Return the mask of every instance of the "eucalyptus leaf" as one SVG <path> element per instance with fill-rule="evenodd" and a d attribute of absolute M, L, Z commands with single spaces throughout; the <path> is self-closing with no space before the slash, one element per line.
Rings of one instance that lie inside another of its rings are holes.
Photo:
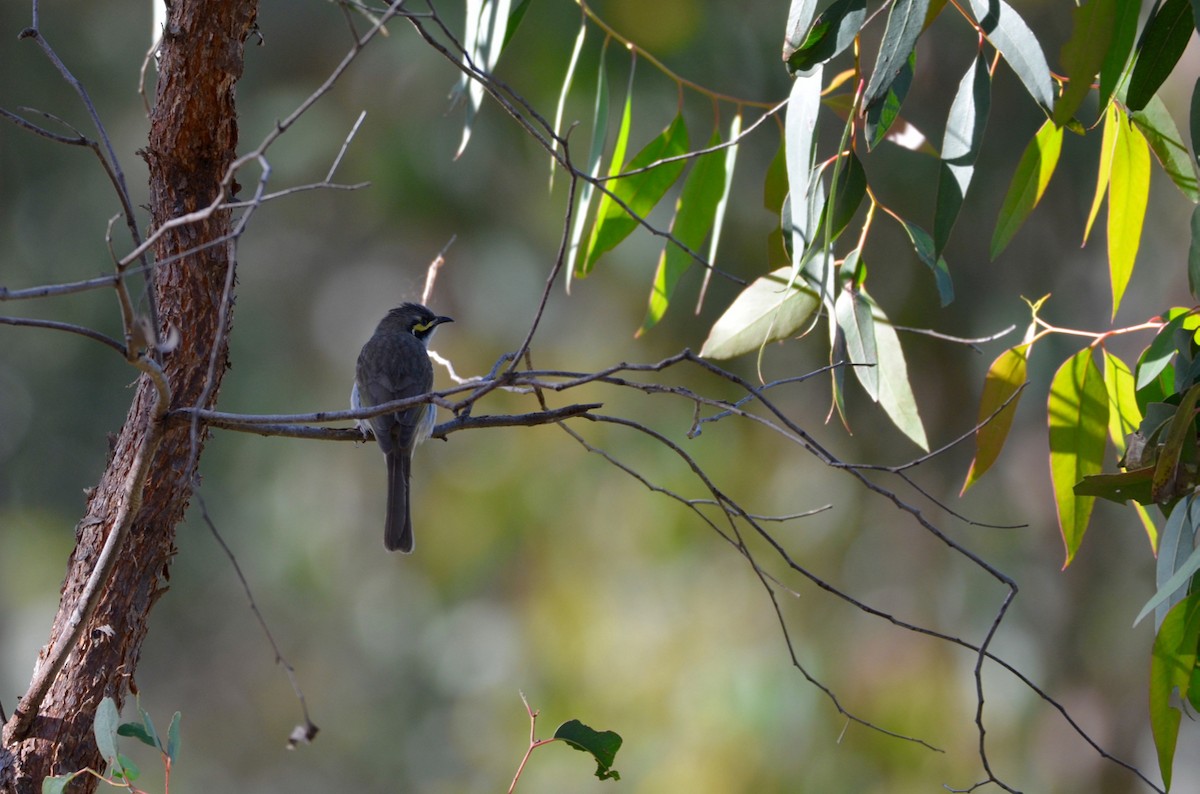
<path fill-rule="evenodd" d="M 1176 66 L 1195 30 L 1194 15 L 1191 0 L 1165 0 L 1151 19 L 1147 22 L 1138 45 L 1136 60 L 1128 83 L 1125 104 L 1132 111 L 1140 110 L 1146 105 Z"/>
<path fill-rule="evenodd" d="M 767 343 L 790 337 L 802 329 L 820 305 L 819 293 L 804 278 L 794 278 L 793 268 L 789 265 L 757 279 L 740 293 L 713 326 L 701 350 L 701 356 L 714 359 L 726 359 L 758 350 Z"/>
<path fill-rule="evenodd" d="M 868 108 L 885 99 L 892 84 L 901 73 L 914 50 L 917 41 L 924 27 L 930 0 L 896 0 L 890 8 L 886 25 L 873 71 L 863 95 L 862 106 Z"/>
<path fill-rule="evenodd" d="M 1050 113 L 1053 103 L 1053 83 L 1043 50 L 1035 35 L 1014 8 L 1003 0 L 970 0 L 972 12 L 988 39 L 996 48 L 1024 85 L 1030 94 L 1046 111 Z"/>

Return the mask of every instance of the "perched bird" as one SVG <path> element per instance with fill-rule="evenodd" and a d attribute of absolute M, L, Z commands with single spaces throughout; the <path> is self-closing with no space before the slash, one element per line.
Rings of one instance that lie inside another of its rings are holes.
<path fill-rule="evenodd" d="M 353 408 L 369 407 L 430 392 L 433 384 L 433 368 L 427 352 L 429 342 L 439 324 L 453 321 L 450 317 L 436 315 L 424 305 L 405 303 L 391 311 L 383 318 L 359 354 L 351 400 Z M 412 454 L 416 445 L 428 438 L 435 424 L 436 407 L 430 402 L 359 421 L 360 429 L 371 428 L 386 458 L 388 473 L 388 492 L 384 542 L 387 549 L 411 554 L 414 544 L 410 511 L 409 484 Z"/>

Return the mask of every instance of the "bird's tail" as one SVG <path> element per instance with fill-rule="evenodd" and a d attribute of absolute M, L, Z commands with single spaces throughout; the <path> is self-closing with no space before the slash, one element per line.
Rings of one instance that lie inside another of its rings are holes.
<path fill-rule="evenodd" d="M 409 502 L 410 453 L 403 450 L 396 450 L 386 455 L 388 471 L 388 494 L 384 543 L 389 551 L 400 551 L 404 553 L 412 553 L 414 546 L 414 542 Z"/>

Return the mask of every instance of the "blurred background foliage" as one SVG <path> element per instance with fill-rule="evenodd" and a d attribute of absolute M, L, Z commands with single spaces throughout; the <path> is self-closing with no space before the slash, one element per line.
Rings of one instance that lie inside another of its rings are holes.
<path fill-rule="evenodd" d="M 136 675 L 142 705 L 163 725 L 182 710 L 184 749 L 173 777 L 177 790 L 491 792 L 505 789 L 528 741 L 520 689 L 541 712 L 540 736 L 571 717 L 623 735 L 619 783 L 595 781 L 588 758 L 557 745 L 536 752 L 520 792 L 892 792 L 968 786 L 979 778 L 972 653 L 876 621 L 789 573 L 756 541 L 759 560 L 798 592 L 781 604 L 800 662 L 859 717 L 947 750 L 942 754 L 850 724 L 793 668 L 769 599 L 750 567 L 687 509 L 643 486 L 553 427 L 462 432 L 419 449 L 414 470 L 415 556 L 387 556 L 381 546 L 384 464 L 374 445 L 318 443 L 216 431 L 203 458 L 200 497 L 238 559 L 322 730 L 313 746 L 284 749 L 300 710 L 230 566 L 193 506 Z M 485 104 L 466 154 L 453 162 L 463 118 L 446 99 L 459 74 L 399 20 L 270 153 L 273 188 L 321 180 L 360 110 L 368 115 L 337 176 L 370 188 L 297 194 L 259 210 L 242 242 L 231 363 L 219 401 L 225 411 L 283 413 L 344 407 L 358 349 L 386 308 L 420 295 L 426 263 L 455 236 L 431 305 L 456 319 L 434 343 L 462 374 L 482 374 L 523 339 L 561 235 L 566 179 L 547 192 L 548 157 L 493 104 Z M 962 445 L 916 470 L 921 487 L 978 521 L 1027 524 L 1005 531 L 963 524 L 907 492 L 950 535 L 1015 578 L 1022 590 L 993 648 L 1045 687 L 1104 748 L 1157 777 L 1145 707 L 1151 625 L 1129 626 L 1153 588 L 1153 556 L 1131 512 L 1099 504 L 1087 545 L 1066 573 L 1049 490 L 1043 401 L 1049 377 L 1074 343 L 1057 337 L 1039 347 L 1015 428 L 998 466 L 961 502 L 956 498 L 972 452 Z M 85 488 L 95 483 L 128 404 L 133 372 L 104 348 L 71 335 L 4 327 L 0 341 L 0 701 L 10 713 L 46 637 Z M 689 450 L 724 490 L 756 514 L 833 509 L 771 528 L 797 561 L 836 586 L 905 620 L 979 642 L 1004 590 L 883 500 L 751 423 L 722 421 L 689 442 L 690 405 L 600 387 L 571 394 L 657 427 Z M 1028 321 L 1021 297 L 1054 293 L 1042 315 L 1057 325 L 1104 329 L 1110 309 L 1102 239 L 1080 250 L 1100 135 L 1071 136 L 1045 200 L 999 262 L 987 261 L 987 241 L 1019 151 L 1042 117 L 1003 66 L 976 179 L 947 252 L 959 297 L 940 310 L 932 280 L 898 229 L 881 219 L 867 253 L 873 294 L 898 323 L 975 337 Z M 0 127 L 0 282 L 11 289 L 108 273 L 105 224 L 120 208 L 91 153 L 46 142 L 11 126 Z M 717 278 L 698 317 L 691 314 L 701 274 L 690 272 L 666 321 L 635 342 L 661 243 L 638 231 L 567 295 L 556 286 L 532 352 L 535 366 L 585 370 L 697 348 L 738 287 Z M 779 54 L 787 3 L 597 0 L 595 11 L 685 77 L 748 100 L 778 102 L 790 88 Z M 42 31 L 91 92 L 139 202 L 144 200 L 146 117 L 135 87 L 151 31 L 148 3 L 42 4 Z M 351 41 L 333 3 L 264 0 L 238 95 L 243 149 L 254 145 L 328 75 Z M 986 673 L 990 757 L 999 776 L 1030 791 L 1138 791 L 1132 776 L 1089 750 L 1054 709 L 994 667 Z M 934 447 L 971 428 L 986 365 L 1015 335 L 976 352 L 922 336 L 904 335 L 910 373 Z M 1117 324 L 1133 324 L 1183 300 L 1188 205 L 1158 172 L 1140 258 Z M 828 381 L 821 377 L 777 391 L 778 402 L 842 459 L 899 464 L 918 453 L 854 385 L 848 395 L 853 434 L 827 418 Z M 533 2 L 497 74 L 551 116 L 580 15 L 567 0 Z M 766 240 L 778 220 L 762 208 L 762 180 L 781 136 L 769 122 L 743 145 L 717 264 L 747 281 L 768 270 Z M 0 106 L 36 106 L 88 131 L 85 111 L 33 44 L 15 39 L 30 20 L 24 3 L 0 4 Z M 976 38 L 957 15 L 946 13 L 923 38 L 906 115 L 936 141 Z M 929 227 L 937 161 L 887 144 L 864 162 L 882 200 Z M 706 496 L 681 462 L 660 446 L 620 428 L 573 423 L 585 437 L 663 486 L 695 499 Z M 4 306 L 4 311 L 119 330 L 114 296 L 103 291 Z M 669 123 L 681 96 L 675 84 L 639 61 L 632 148 Z M 828 360 L 824 332 L 767 349 L 762 370 L 767 379 L 807 372 Z M 1052 62 L 1069 30 L 1070 3 L 1018 2 Z M 565 117 L 589 126 L 599 42 L 592 30 Z M 1183 721 L 1175 787 L 1200 786 L 1196 727 Z M 712 103 L 683 91 L 694 146 L 711 130 Z M 693 369 L 668 377 L 718 398 L 737 395 Z M 491 412 L 534 410 L 531 400 L 499 393 L 479 408 Z M 619 49 L 608 54 L 614 93 L 623 86 L 628 62 Z M 1181 80 L 1163 92 L 1180 119 L 1190 85 Z M 1200 69 L 1195 41 L 1176 75 Z M 438 3 L 439 11 L 461 26 L 460 3 Z M 155 762 L 133 750 L 153 788 Z M 752 356 L 732 367 L 755 378 Z M 1149 340 L 1128 340 L 1127 361 Z M 839 130 L 822 128 L 825 152 Z M 581 159 L 586 134 L 571 137 Z"/>

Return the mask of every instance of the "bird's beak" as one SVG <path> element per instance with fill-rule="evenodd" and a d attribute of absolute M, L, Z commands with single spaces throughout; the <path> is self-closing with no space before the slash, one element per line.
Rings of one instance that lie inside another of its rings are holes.
<path fill-rule="evenodd" d="M 434 326 L 439 325 L 445 323 L 454 322 L 453 318 L 446 316 L 439 316 L 435 318 Z"/>

